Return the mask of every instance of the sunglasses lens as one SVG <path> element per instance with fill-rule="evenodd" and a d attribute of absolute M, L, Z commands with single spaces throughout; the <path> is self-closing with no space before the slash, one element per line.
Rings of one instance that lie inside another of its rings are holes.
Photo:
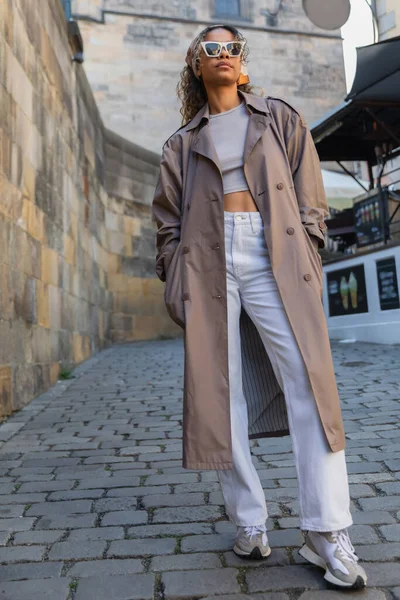
<path fill-rule="evenodd" d="M 240 55 L 241 49 L 241 44 L 237 42 L 230 42 L 225 46 L 227 46 L 227 50 L 230 55 L 232 56 L 236 56 Z"/>
<path fill-rule="evenodd" d="M 220 47 L 219 43 L 215 42 L 207 42 L 205 45 L 206 52 L 208 56 L 212 57 L 214 56 L 218 56 L 220 51 Z"/>

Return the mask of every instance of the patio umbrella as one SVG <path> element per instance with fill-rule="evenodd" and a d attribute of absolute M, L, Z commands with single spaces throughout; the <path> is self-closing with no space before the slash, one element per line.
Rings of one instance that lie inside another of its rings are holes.
<path fill-rule="evenodd" d="M 345 100 L 354 99 L 391 102 L 400 103 L 400 36 L 393 38 L 374 44 L 357 48 L 357 62 L 356 73 L 351 90 Z"/>

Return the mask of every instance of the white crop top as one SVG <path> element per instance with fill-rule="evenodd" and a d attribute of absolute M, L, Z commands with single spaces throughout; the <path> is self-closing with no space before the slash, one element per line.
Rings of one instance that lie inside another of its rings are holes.
<path fill-rule="evenodd" d="M 223 188 L 224 194 L 231 192 L 245 190 L 249 189 L 245 178 L 243 166 L 243 158 L 245 141 L 249 118 L 249 116 L 244 99 L 241 104 L 227 111 L 217 114 L 209 115 L 210 120 L 209 123 L 213 142 L 218 156 L 223 179 Z"/>

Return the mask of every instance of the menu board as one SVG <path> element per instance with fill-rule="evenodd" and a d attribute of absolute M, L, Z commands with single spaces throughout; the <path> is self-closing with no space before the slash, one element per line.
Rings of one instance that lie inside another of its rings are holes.
<path fill-rule="evenodd" d="M 361 264 L 339 270 L 326 272 L 327 278 L 327 288 L 329 307 L 329 316 L 337 316 L 368 312 L 368 307 L 365 278 L 364 265 Z"/>
<path fill-rule="evenodd" d="M 384 240 L 384 216 L 383 203 L 378 194 L 355 203 L 353 207 L 355 230 L 357 241 L 357 246 L 360 247 L 379 242 Z M 384 195 L 385 200 L 386 202 L 386 193 Z"/>
<path fill-rule="evenodd" d="M 400 307 L 399 298 L 399 294 L 396 267 L 395 257 L 389 257 L 376 262 L 380 306 L 381 310 L 386 310 L 397 309 Z"/>

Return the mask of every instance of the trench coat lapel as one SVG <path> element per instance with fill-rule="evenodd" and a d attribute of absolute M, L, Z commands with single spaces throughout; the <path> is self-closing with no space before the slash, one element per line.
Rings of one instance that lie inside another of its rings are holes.
<path fill-rule="evenodd" d="M 250 116 L 248 126 L 245 143 L 244 150 L 243 160 L 245 165 L 250 154 L 258 141 L 264 133 L 268 127 L 271 121 L 270 115 L 263 115 L 256 113 L 252 113 Z"/>
<path fill-rule="evenodd" d="M 218 157 L 212 138 L 209 124 L 208 123 L 204 126 L 203 126 L 195 138 L 192 143 L 192 147 L 193 151 L 204 156 L 213 162 L 219 171 L 222 177 L 221 169 Z"/>

